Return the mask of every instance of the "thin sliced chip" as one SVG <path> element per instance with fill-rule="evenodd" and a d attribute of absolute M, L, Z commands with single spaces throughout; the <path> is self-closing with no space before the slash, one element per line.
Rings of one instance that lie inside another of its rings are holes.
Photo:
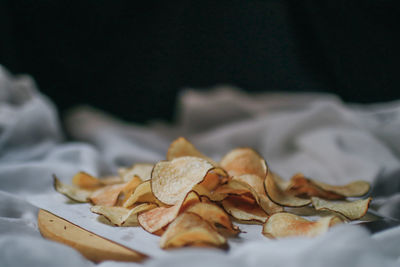
<path fill-rule="evenodd" d="M 79 202 L 89 202 L 89 198 L 92 193 L 93 192 L 88 190 L 77 188 L 79 187 L 69 185 L 62 183 L 54 174 L 53 176 L 53 185 L 56 191 L 66 196 L 70 199 Z"/>
<path fill-rule="evenodd" d="M 280 238 L 285 237 L 300 236 L 313 237 L 321 234 L 327 232 L 330 227 L 338 223 L 341 223 L 342 221 L 339 217 L 335 216 L 330 216 L 324 217 L 316 221 L 310 221 L 296 215 L 284 212 L 280 213 L 276 213 L 270 216 L 263 226 L 262 234 L 267 237 L 272 238 Z"/>
<path fill-rule="evenodd" d="M 370 197 L 366 199 L 358 200 L 350 202 L 351 201 L 330 201 L 324 200 L 313 196 L 312 200 L 312 204 L 316 210 L 326 210 L 335 212 L 340 214 L 344 216 L 350 220 L 355 220 L 359 219 L 364 216 L 367 212 L 369 207 L 370 201 L 373 199 Z"/>
<path fill-rule="evenodd" d="M 151 190 L 151 184 L 150 180 L 147 180 L 138 185 L 134 192 L 129 197 L 123 204 L 123 207 L 127 208 L 137 203 L 154 203 L 158 204 L 160 203 L 155 197 L 152 191 Z"/>
<path fill-rule="evenodd" d="M 231 215 L 234 218 L 242 222 L 249 223 L 247 222 L 258 223 L 263 223 L 267 220 L 268 216 L 259 206 L 257 203 L 243 196 L 235 196 L 233 195 L 226 198 L 222 201 L 222 205 L 225 211 Z"/>
<path fill-rule="evenodd" d="M 91 190 L 96 189 L 104 185 L 99 179 L 85 172 L 77 172 L 79 173 L 75 174 L 72 180 L 72 184 L 82 189 L 84 189 Z"/>
<path fill-rule="evenodd" d="M 214 204 L 210 203 L 201 202 L 193 205 L 186 209 L 186 212 L 191 212 L 197 214 L 212 225 L 214 225 L 219 232 L 227 233 L 230 235 L 235 235 L 241 232 L 238 227 L 233 225 L 230 219 L 228 214 L 221 208 Z"/>
<path fill-rule="evenodd" d="M 89 199 L 94 205 L 107 206 L 114 206 L 117 202 L 120 193 L 126 185 L 126 182 L 125 184 L 121 184 L 109 185 L 103 187 L 95 191 L 90 195 Z"/>
<path fill-rule="evenodd" d="M 147 212 L 143 213 L 138 216 L 138 220 L 143 229 L 151 233 L 156 234 L 160 234 L 163 232 L 162 229 L 175 219 L 179 214 L 192 205 L 200 202 L 200 198 L 198 194 L 192 191 L 187 194 L 184 200 L 177 204 L 169 207 L 159 207 L 151 210 Z"/>
<path fill-rule="evenodd" d="M 119 176 L 109 175 L 107 176 L 101 177 L 100 179 L 103 185 L 109 185 L 120 184 L 124 182 Z"/>
<path fill-rule="evenodd" d="M 203 181 L 209 171 L 215 168 L 214 166 L 204 159 L 195 157 L 180 157 L 169 161 L 162 161 L 157 163 L 153 169 L 151 181 L 151 188 L 153 193 L 157 199 L 166 204 L 171 205 L 177 204 L 185 197 L 188 192 L 192 190 L 195 185 Z"/>
<path fill-rule="evenodd" d="M 212 191 L 216 189 L 219 185 L 224 184 L 228 182 L 229 178 L 228 174 L 222 168 L 216 167 L 208 172 L 206 176 L 203 181 L 199 184 L 205 187 L 207 190 Z"/>
<path fill-rule="evenodd" d="M 137 163 L 128 168 L 120 168 L 118 171 L 119 175 L 122 179 L 124 182 L 129 181 L 134 178 L 133 177 L 137 176 L 141 178 L 144 181 L 149 180 L 151 177 L 151 173 L 154 166 L 154 164 L 148 163 Z"/>
<path fill-rule="evenodd" d="M 185 138 L 183 137 L 179 137 L 171 143 L 168 149 L 166 157 L 167 160 L 170 161 L 176 158 L 188 156 L 202 158 L 210 162 L 213 166 L 218 166 L 218 164 L 210 158 L 201 153 L 194 145 Z"/>
<path fill-rule="evenodd" d="M 266 176 L 268 168 L 265 161 L 254 149 L 250 148 L 236 148 L 224 156 L 220 163 L 221 167 L 227 171 L 230 176 L 239 176 L 245 174 L 253 174 L 259 176 L 262 180 Z"/>
<path fill-rule="evenodd" d="M 168 249 L 182 247 L 186 246 L 201 245 L 220 247 L 226 246 L 226 239 L 215 231 L 215 229 L 207 222 L 198 215 L 193 213 L 185 212 L 179 216 L 172 222 L 168 228 L 162 236 L 160 240 L 160 247 L 164 249 Z"/>
<path fill-rule="evenodd" d="M 344 199 L 344 196 L 333 192 L 324 190 L 315 184 L 313 180 L 306 178 L 302 173 L 296 173 L 291 179 L 288 188 L 285 190 L 291 194 L 301 198 L 306 198 L 308 199 L 312 197 L 318 197 L 326 199 L 335 200 Z"/>
<path fill-rule="evenodd" d="M 142 182 L 141 178 L 137 176 L 134 176 L 130 181 L 126 183 L 124 187 L 122 189 L 118 197 L 117 205 L 120 206 L 122 206 L 130 197 L 134 192 L 136 189 Z"/>
<path fill-rule="evenodd" d="M 283 211 L 283 207 L 277 204 L 270 200 L 265 191 L 263 183 L 263 179 L 255 175 L 249 174 L 243 174 L 245 175 L 237 176 L 233 177 L 232 180 L 237 180 L 243 182 L 247 184 L 254 190 L 255 194 L 257 194 L 257 197 L 255 198 L 259 205 L 266 213 L 270 215 L 274 213 Z"/>
<path fill-rule="evenodd" d="M 198 184 L 192 189 L 201 196 L 206 197 L 210 200 L 213 201 L 222 201 L 226 196 L 226 194 L 215 192 L 217 191 L 211 191 L 209 190 L 205 187 L 200 184 Z"/>
<path fill-rule="evenodd" d="M 156 208 L 157 206 L 154 204 L 141 204 L 131 209 L 127 209 L 122 207 L 98 206 L 92 206 L 90 210 L 94 213 L 104 216 L 109 221 L 116 226 L 139 226 L 137 217 L 139 213 Z"/>
<path fill-rule="evenodd" d="M 367 194 L 370 189 L 370 185 L 368 182 L 364 181 L 355 181 L 348 184 L 347 185 L 337 186 L 327 184 L 314 180 L 312 180 L 314 184 L 327 191 L 342 195 L 346 197 L 360 197 L 366 194 Z"/>
<path fill-rule="evenodd" d="M 311 203 L 311 199 L 305 199 L 299 198 L 286 191 L 289 184 L 290 183 L 286 182 L 276 174 L 269 171 L 265 180 L 264 181 L 264 185 L 267 196 L 274 202 L 279 205 L 283 206 L 292 207 L 297 207 L 306 206 Z"/>

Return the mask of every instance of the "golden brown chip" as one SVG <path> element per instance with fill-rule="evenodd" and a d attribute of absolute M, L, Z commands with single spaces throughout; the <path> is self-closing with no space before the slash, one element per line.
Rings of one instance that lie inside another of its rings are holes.
<path fill-rule="evenodd" d="M 120 178 L 122 177 L 111 175 L 107 176 L 104 176 L 100 178 L 101 183 L 104 185 L 110 185 L 124 183 L 124 181 Z"/>
<path fill-rule="evenodd" d="M 138 214 L 145 211 L 150 210 L 158 206 L 154 204 L 141 204 L 131 209 L 127 209 L 122 207 L 98 206 L 92 206 L 90 210 L 94 213 L 104 216 L 108 220 L 113 224 L 117 226 L 138 226 Z"/>
<path fill-rule="evenodd" d="M 231 215 L 234 218 L 242 222 L 262 223 L 265 222 L 268 216 L 259 206 L 255 201 L 250 198 L 246 198 L 245 196 L 237 196 L 231 195 L 226 198 L 222 201 L 222 205 L 225 211 Z"/>
<path fill-rule="evenodd" d="M 201 245 L 220 247 L 226 246 L 226 239 L 222 236 L 207 222 L 198 215 L 193 213 L 185 212 L 179 216 L 170 224 L 168 228 L 165 232 L 161 237 L 160 242 L 160 247 L 164 249 L 168 249 L 182 247 L 186 246 Z"/>
<path fill-rule="evenodd" d="M 215 192 L 217 191 L 211 191 L 206 188 L 200 184 L 198 184 L 193 188 L 193 192 L 194 191 L 200 195 L 202 197 L 207 197 L 209 200 L 214 201 L 219 201 L 223 200 L 226 196 L 226 194 Z"/>
<path fill-rule="evenodd" d="M 267 237 L 272 238 L 278 238 L 296 236 L 302 236 L 313 237 L 328 231 L 329 227 L 342 222 L 340 218 L 336 216 L 330 216 L 324 217 L 316 221 L 310 221 L 296 215 L 284 212 L 280 213 L 276 213 L 270 216 L 263 226 L 262 234 Z"/>
<path fill-rule="evenodd" d="M 153 169 L 151 181 L 151 188 L 153 193 L 158 200 L 169 205 L 174 205 L 180 202 L 185 197 L 188 192 L 192 190 L 195 185 L 203 181 L 209 171 L 214 169 L 213 165 L 201 158 L 193 157 L 180 157 L 169 161 L 162 161 L 157 163 Z"/>
<path fill-rule="evenodd" d="M 142 228 L 151 233 L 155 233 L 162 234 L 162 229 L 175 219 L 179 214 L 192 205 L 200 202 L 200 198 L 198 194 L 192 191 L 187 194 L 187 196 L 181 202 L 172 206 L 168 207 L 159 207 L 146 212 L 139 215 L 138 218 L 139 223 L 142 227 Z"/>
<path fill-rule="evenodd" d="M 138 186 L 142 183 L 142 181 L 138 176 L 134 176 L 130 181 L 125 184 L 125 185 L 122 189 L 118 197 L 118 206 L 122 206 L 130 197 L 134 192 Z"/>
<path fill-rule="evenodd" d="M 176 158 L 188 156 L 202 158 L 206 160 L 215 166 L 218 166 L 218 164 L 210 158 L 201 153 L 195 146 L 186 139 L 183 137 L 179 137 L 171 143 L 169 148 L 168 149 L 166 157 L 167 160 L 170 161 Z"/>
<path fill-rule="evenodd" d="M 364 216 L 367 212 L 369 207 L 370 201 L 373 199 L 370 197 L 366 199 L 358 200 L 350 202 L 351 201 L 330 201 L 324 200 L 313 196 L 312 200 L 312 204 L 316 210 L 326 210 L 335 212 L 340 214 L 351 220 L 355 220 L 359 219 Z"/>
<path fill-rule="evenodd" d="M 221 167 L 227 171 L 230 176 L 239 176 L 245 174 L 252 174 L 256 175 L 262 179 L 266 176 L 268 168 L 264 159 L 254 150 L 250 148 L 236 148 L 224 156 L 220 163 Z"/>
<path fill-rule="evenodd" d="M 314 196 L 326 199 L 336 200 L 340 199 L 344 199 L 344 196 L 333 192 L 327 191 L 317 186 L 312 180 L 305 177 L 300 173 L 296 173 L 291 179 L 288 188 L 285 190 L 291 194 L 301 198 L 306 198 L 308 199 Z"/>
<path fill-rule="evenodd" d="M 151 173 L 154 166 L 153 164 L 149 163 L 137 163 L 132 166 L 128 168 L 120 168 L 118 171 L 120 177 L 121 177 L 123 181 L 130 181 L 133 177 L 137 176 L 141 178 L 141 180 L 145 181 L 150 179 L 151 177 Z"/>
<path fill-rule="evenodd" d="M 237 234 L 240 232 L 239 228 L 233 225 L 227 213 L 221 208 L 216 205 L 211 203 L 199 202 L 189 207 L 186 211 L 194 213 L 198 215 L 211 224 L 215 226 L 217 230 L 222 229 L 221 232 L 226 233 L 233 235 Z M 220 228 L 222 227 L 225 229 Z"/>
<path fill-rule="evenodd" d="M 264 188 L 263 179 L 255 175 L 249 174 L 243 174 L 245 175 L 237 176 L 233 177 L 232 180 L 237 180 L 246 183 L 255 191 L 251 194 L 255 194 L 254 193 L 258 196 L 255 198 L 260 207 L 268 214 L 270 215 L 274 213 L 283 211 L 283 207 L 277 204 L 270 200 L 268 196 L 267 196 Z"/>
<path fill-rule="evenodd" d="M 147 180 L 138 185 L 136 189 L 134 191 L 124 203 L 122 206 L 126 208 L 136 203 L 149 203 L 147 202 L 153 203 L 157 203 L 157 201 L 151 190 L 151 184 L 150 180 Z"/>
<path fill-rule="evenodd" d="M 103 187 L 95 191 L 90 195 L 89 199 L 94 205 L 105 206 L 114 206 L 117 202 L 120 193 L 126 185 L 126 182 L 125 184 L 121 184 L 109 185 Z"/>
<path fill-rule="evenodd" d="M 364 181 L 355 181 L 348 184 L 347 185 L 337 186 L 327 184 L 314 180 L 312 180 L 314 184 L 315 184 L 324 190 L 348 197 L 359 197 L 364 195 L 367 194 L 370 189 L 370 185 L 368 182 Z"/>
<path fill-rule="evenodd" d="M 54 174 L 53 176 L 53 185 L 56 191 L 66 196 L 70 199 L 79 202 L 88 202 L 89 198 L 92 193 L 93 192 L 88 190 L 77 188 L 79 187 L 69 185 L 62 183 Z"/>
<path fill-rule="evenodd" d="M 276 174 L 269 171 L 265 180 L 264 181 L 264 185 L 267 196 L 274 202 L 279 205 L 290 207 L 299 207 L 309 205 L 312 201 L 309 199 L 304 199 L 296 197 L 286 190 L 288 187 L 289 183 L 285 181 Z"/>
<path fill-rule="evenodd" d="M 72 184 L 82 189 L 92 190 L 100 187 L 103 186 L 103 183 L 97 178 L 85 172 L 80 172 L 75 175 L 74 176 L 72 180 Z"/>

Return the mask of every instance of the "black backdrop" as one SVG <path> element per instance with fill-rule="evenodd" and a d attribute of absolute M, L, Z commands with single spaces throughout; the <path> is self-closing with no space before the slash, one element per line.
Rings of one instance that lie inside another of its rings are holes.
<path fill-rule="evenodd" d="M 186 87 L 204 88 L 219 84 L 231 84 L 249 91 L 319 91 L 336 93 L 346 101 L 363 103 L 393 100 L 400 98 L 399 65 L 399 21 L 400 13 L 395 0 L 335 1 L 256 1 L 252 0 L 230 1 L 217 0 L 189 1 L 144 1 L 140 4 L 135 1 L 0 0 L 0 63 L 15 73 L 28 73 L 33 75 L 42 91 L 51 97 L 62 112 L 74 105 L 82 103 L 90 104 L 126 119 L 141 122 L 157 118 L 169 120 L 173 118 L 173 110 L 179 90 Z"/>

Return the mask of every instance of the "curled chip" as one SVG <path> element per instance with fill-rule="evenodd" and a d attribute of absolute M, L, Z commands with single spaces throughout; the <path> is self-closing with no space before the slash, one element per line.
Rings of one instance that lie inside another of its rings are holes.
<path fill-rule="evenodd" d="M 147 180 L 138 185 L 136 189 L 134 191 L 123 204 L 123 207 L 127 208 L 132 205 L 136 203 L 159 203 L 153 194 L 151 190 L 151 184 L 150 180 Z"/>
<path fill-rule="evenodd" d="M 353 201 L 352 202 L 348 201 L 340 201 L 342 202 L 334 201 L 330 201 L 324 200 L 313 196 L 312 200 L 312 204 L 316 210 L 326 210 L 335 212 L 340 214 L 344 216 L 350 220 L 355 220 L 359 219 L 364 216 L 367 212 L 369 207 L 370 201 L 373 199 L 370 197 L 366 199 Z"/>
<path fill-rule="evenodd" d="M 225 211 L 226 211 L 234 218 L 242 222 L 247 223 L 251 222 L 256 223 L 261 223 L 265 222 L 268 216 L 258 205 L 253 199 L 245 196 L 244 195 L 238 196 L 231 195 L 226 198 L 222 201 L 222 205 Z"/>
<path fill-rule="evenodd" d="M 370 185 L 368 182 L 364 181 L 355 181 L 348 184 L 347 185 L 337 186 L 326 184 L 318 181 L 312 180 L 313 183 L 324 190 L 348 197 L 359 197 L 364 195 L 367 194 L 370 189 Z"/>
<path fill-rule="evenodd" d="M 254 192 L 257 196 L 255 198 L 260 207 L 268 214 L 272 214 L 274 213 L 283 211 L 283 207 L 279 205 L 278 205 L 269 199 L 269 198 L 266 194 L 263 183 L 263 179 L 255 175 L 249 174 L 244 174 L 246 175 L 237 176 L 232 178 L 232 180 L 242 181 L 243 182 L 249 185 L 253 190 L 252 193 L 254 197 Z"/>
<path fill-rule="evenodd" d="M 265 178 L 268 169 L 265 160 L 254 150 L 250 148 L 236 148 L 224 156 L 220 163 L 221 167 L 227 171 L 230 176 L 239 176 L 245 174 L 253 174 L 259 176 L 262 180 Z"/>
<path fill-rule="evenodd" d="M 323 233 L 327 232 L 330 227 L 343 221 L 338 216 L 330 216 L 324 217 L 316 221 L 310 221 L 296 215 L 284 212 L 281 213 L 276 213 L 270 216 L 263 226 L 262 234 L 267 237 L 272 238 L 278 238 L 296 236 L 302 236 L 313 237 Z"/>
<path fill-rule="evenodd" d="M 89 198 L 92 193 L 93 192 L 88 190 L 77 188 L 79 187 L 69 185 L 62 183 L 54 174 L 53 176 L 53 185 L 56 191 L 66 196 L 70 199 L 79 202 L 88 202 Z"/>
<path fill-rule="evenodd" d="M 287 191 L 296 196 L 302 198 L 320 197 L 326 199 L 336 200 L 340 199 L 344 199 L 344 196 L 333 192 L 327 191 L 317 186 L 311 179 L 305 178 L 303 174 L 299 173 L 293 176 L 290 181 L 288 186 Z"/>
<path fill-rule="evenodd" d="M 182 137 L 179 137 L 171 143 L 168 149 L 166 157 L 167 160 L 170 161 L 176 158 L 188 156 L 196 157 L 205 159 L 206 160 L 215 166 L 218 166 L 218 164 L 210 158 L 201 153 L 195 146 L 186 139 Z"/>
<path fill-rule="evenodd" d="M 153 169 L 151 181 L 151 189 L 156 198 L 162 202 L 169 205 L 174 205 L 180 202 L 185 197 L 188 192 L 192 190 L 195 185 L 203 181 L 209 171 L 214 168 L 212 164 L 202 158 L 192 157 L 182 157 L 171 160 L 173 161 L 162 161 L 157 163 Z"/>
<path fill-rule="evenodd" d="M 186 209 L 186 212 L 190 212 L 195 213 L 215 227 L 219 232 L 225 233 L 229 235 L 237 235 L 240 231 L 237 227 L 233 225 L 227 213 L 222 209 L 216 205 L 211 203 L 200 202 L 193 205 Z"/>
<path fill-rule="evenodd" d="M 90 195 L 89 199 L 94 205 L 107 206 L 113 206 L 117 203 L 119 195 L 126 185 L 126 182 L 125 184 L 121 184 L 109 185 L 103 187 L 95 191 Z"/>
<path fill-rule="evenodd" d="M 124 182 L 129 181 L 134 178 L 133 177 L 137 176 L 141 178 L 142 181 L 149 180 L 151 177 L 151 173 L 154 166 L 153 164 L 147 163 L 137 163 L 132 166 L 128 168 L 120 168 L 118 171 L 120 177 L 121 177 Z"/>
<path fill-rule="evenodd" d="M 136 189 L 141 183 L 142 181 L 138 176 L 134 176 L 130 181 L 125 184 L 125 185 L 122 189 L 118 197 L 117 205 L 120 206 L 121 206 L 126 202 Z"/>
<path fill-rule="evenodd" d="M 84 189 L 91 190 L 96 189 L 104 185 L 101 180 L 85 172 L 79 172 L 73 177 L 72 182 L 72 184 L 82 189 Z"/>
<path fill-rule="evenodd" d="M 271 200 L 279 205 L 290 207 L 300 207 L 308 205 L 312 202 L 310 201 L 312 200 L 299 198 L 295 196 L 289 192 L 287 190 L 289 183 L 285 181 L 276 174 L 269 171 L 266 178 L 264 181 L 264 185 L 267 195 Z"/>
<path fill-rule="evenodd" d="M 145 211 L 153 209 L 158 206 L 152 204 L 141 204 L 131 209 L 127 209 L 122 207 L 98 206 L 92 206 L 90 210 L 94 213 L 104 216 L 109 221 L 116 226 L 138 226 L 138 214 Z"/>
<path fill-rule="evenodd" d="M 169 207 L 159 207 L 146 212 L 139 215 L 138 218 L 139 223 L 142 227 L 142 228 L 151 233 L 161 233 L 164 227 L 166 226 L 176 218 L 180 212 L 182 212 L 189 207 L 194 204 L 200 202 L 200 198 L 198 194 L 191 190 L 187 195 L 181 202 Z"/>
<path fill-rule="evenodd" d="M 172 222 L 164 233 L 161 237 L 160 242 L 160 247 L 164 249 L 176 248 L 180 247 L 189 246 L 208 246 L 221 247 L 226 246 L 226 239 L 221 235 L 206 221 L 196 214 L 188 212 L 185 212 L 179 216 Z"/>

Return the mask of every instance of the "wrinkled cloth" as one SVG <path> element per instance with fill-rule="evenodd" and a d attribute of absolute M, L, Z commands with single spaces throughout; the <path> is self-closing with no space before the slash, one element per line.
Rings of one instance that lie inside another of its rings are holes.
<path fill-rule="evenodd" d="M 75 141 L 66 143 L 55 105 L 37 90 L 33 80 L 28 76 L 13 77 L 0 65 L 0 203 L 0 266 L 94 266 L 76 251 L 66 246 L 43 239 L 37 229 L 37 213 L 39 208 L 28 202 L 31 196 L 53 192 L 51 174 L 56 173 L 64 182 L 69 182 L 73 174 L 82 170 L 95 175 L 115 174 L 117 167 L 130 165 L 135 162 L 153 162 L 163 159 L 170 142 L 178 136 L 184 136 L 191 140 L 201 151 L 217 160 L 232 148 L 239 146 L 252 146 L 265 157 L 271 169 L 287 178 L 297 172 L 301 172 L 310 177 L 333 184 L 341 184 L 360 179 L 372 182 L 372 210 L 392 223 L 377 223 L 372 232 L 361 226 L 343 225 L 334 228 L 326 234 L 313 239 L 297 238 L 249 241 L 227 252 L 209 249 L 185 249 L 173 251 L 139 264 L 129 263 L 129 266 L 187 266 L 188 262 L 193 266 L 306 266 L 398 266 L 400 262 L 400 227 L 397 222 L 400 218 L 400 101 L 370 105 L 355 105 L 343 104 L 336 96 L 323 94 L 269 94 L 249 95 L 229 87 L 219 87 L 203 93 L 189 88 L 181 94 L 176 125 L 170 125 L 160 122 L 151 122 L 146 127 L 120 121 L 98 110 L 88 107 L 79 107 L 71 111 L 65 118 L 65 127 Z M 104 262 L 100 266 L 128 266 L 128 263 Z"/>

